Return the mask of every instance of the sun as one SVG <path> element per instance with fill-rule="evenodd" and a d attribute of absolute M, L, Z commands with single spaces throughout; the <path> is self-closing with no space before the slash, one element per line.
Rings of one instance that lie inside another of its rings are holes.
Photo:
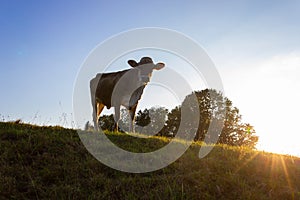
<path fill-rule="evenodd" d="M 291 141 L 291 138 L 286 137 L 282 136 L 278 136 L 270 134 L 260 134 L 259 136 L 259 140 L 257 146 L 256 146 L 258 150 L 280 154 L 287 155 L 291 155 L 295 156 L 300 157 L 300 146 L 295 141 Z"/>

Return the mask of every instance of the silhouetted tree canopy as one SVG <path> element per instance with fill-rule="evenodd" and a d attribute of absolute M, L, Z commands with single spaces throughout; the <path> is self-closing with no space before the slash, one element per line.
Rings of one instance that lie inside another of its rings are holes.
<path fill-rule="evenodd" d="M 158 135 L 170 137 L 175 136 L 177 133 L 181 122 L 184 127 L 193 127 L 193 124 L 199 123 L 198 129 L 189 130 L 187 130 L 185 134 L 193 133 L 196 130 L 196 134 L 194 140 L 199 141 L 203 141 L 208 131 L 211 122 L 214 121 L 214 126 L 210 127 L 211 132 L 218 134 L 218 143 L 226 144 L 236 146 L 247 146 L 253 149 L 258 141 L 258 136 L 255 135 L 254 127 L 248 123 L 243 123 L 238 108 L 232 106 L 232 102 L 221 93 L 211 89 L 207 89 L 200 91 L 196 91 L 189 95 L 187 95 L 182 105 L 184 105 L 186 110 L 185 113 L 188 111 L 190 115 L 185 114 L 185 118 L 189 118 L 183 122 L 181 119 L 182 106 L 177 106 L 169 112 L 167 109 L 159 107 L 141 110 L 137 112 L 135 121 L 136 127 L 136 132 L 153 135 Z M 114 123 L 113 115 L 108 116 L 104 116 L 100 118 L 100 124 L 101 128 L 110 130 Z M 121 113 L 123 127 L 127 125 L 129 119 L 124 110 Z M 199 118 L 192 116 L 196 110 L 199 110 Z M 196 98 L 198 105 L 190 103 L 192 98 Z M 215 130 L 221 129 L 220 133 Z M 195 123 L 198 118 L 199 122 Z M 199 108 L 194 107 L 199 106 Z"/>
<path fill-rule="evenodd" d="M 113 114 L 109 115 L 104 115 L 100 117 L 99 121 L 99 125 L 102 130 L 107 130 L 112 131 L 114 127 L 114 118 Z"/>
<path fill-rule="evenodd" d="M 166 108 L 160 107 L 153 107 L 149 109 L 144 109 L 143 111 L 139 111 L 136 116 L 135 122 L 136 126 L 135 128 L 136 132 L 139 132 L 148 135 L 156 135 L 162 130 L 165 125 L 165 121 L 167 120 L 168 111 Z"/>
<path fill-rule="evenodd" d="M 255 135 L 255 131 L 253 127 L 248 123 L 244 123 L 241 121 L 242 117 L 239 113 L 239 109 L 233 106 L 231 101 L 220 93 L 215 90 L 209 89 L 205 89 L 207 90 L 197 91 L 191 94 L 186 97 L 185 101 L 194 94 L 197 98 L 200 112 L 199 125 L 195 138 L 196 141 L 203 141 L 208 131 L 209 126 L 212 120 L 215 119 L 215 121 L 220 123 L 213 124 L 216 126 L 221 126 L 219 127 L 212 127 L 212 132 L 216 129 L 222 127 L 223 122 L 223 128 L 219 137 L 218 143 L 226 144 L 236 146 L 247 146 L 253 149 L 258 141 L 258 136 Z M 161 134 L 167 136 L 171 134 L 176 134 L 181 121 L 181 107 L 177 107 L 169 112 L 168 117 L 164 130 Z"/>

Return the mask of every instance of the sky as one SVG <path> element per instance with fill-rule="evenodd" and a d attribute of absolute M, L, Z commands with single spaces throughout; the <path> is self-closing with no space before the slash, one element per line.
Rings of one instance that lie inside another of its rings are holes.
<path fill-rule="evenodd" d="M 82 64 L 91 51 L 100 43 L 114 35 L 131 29 L 147 27 L 159 27 L 174 30 L 187 35 L 204 48 L 214 63 L 222 79 L 224 88 L 225 94 L 241 112 L 243 121 L 253 125 L 260 139 L 257 147 L 263 150 L 289 154 L 300 155 L 299 134 L 298 124 L 300 109 L 299 102 L 300 76 L 300 1 L 257 1 L 220 1 L 150 1 L 96 1 L 32 1 L 2 0 L 0 4 L 0 82 L 1 97 L 0 110 L 0 120 L 5 121 L 21 119 L 25 122 L 47 125 L 55 124 L 72 127 L 74 122 L 73 115 L 72 100 L 75 81 Z"/>

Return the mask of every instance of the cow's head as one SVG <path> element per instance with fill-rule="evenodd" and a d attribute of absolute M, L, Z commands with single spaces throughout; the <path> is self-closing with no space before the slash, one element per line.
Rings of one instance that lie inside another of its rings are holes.
<path fill-rule="evenodd" d="M 128 64 L 132 67 L 138 70 L 138 75 L 139 81 L 145 85 L 150 81 L 151 76 L 154 69 L 157 70 L 158 70 L 162 69 L 165 65 L 164 63 L 160 63 L 154 64 L 151 58 L 149 57 L 143 57 L 138 64 L 135 60 L 128 60 Z"/>

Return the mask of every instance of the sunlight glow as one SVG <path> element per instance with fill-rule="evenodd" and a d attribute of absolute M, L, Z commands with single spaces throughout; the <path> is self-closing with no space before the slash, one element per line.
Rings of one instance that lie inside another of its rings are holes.
<path fill-rule="evenodd" d="M 300 84 L 298 78 L 300 74 L 300 52 L 292 52 L 288 54 L 278 55 L 262 60 L 246 61 L 237 63 L 221 71 L 221 76 L 223 77 L 226 96 L 233 101 L 234 105 L 238 107 L 242 113 L 243 121 L 248 122 L 253 125 L 259 137 L 258 149 L 273 152 L 300 156 L 299 134 L 298 121 L 300 109 L 298 105 L 300 101 L 300 95 L 298 91 Z"/>
<path fill-rule="evenodd" d="M 283 168 L 286 180 L 288 184 L 289 190 L 291 190 L 291 193 L 294 194 L 292 190 L 293 190 L 292 187 L 293 189 L 289 175 L 289 173 L 287 169 L 285 161 L 283 157 L 284 156 L 280 156 L 281 162 L 281 164 Z M 292 199 L 294 199 L 294 195 L 293 194 Z"/>

